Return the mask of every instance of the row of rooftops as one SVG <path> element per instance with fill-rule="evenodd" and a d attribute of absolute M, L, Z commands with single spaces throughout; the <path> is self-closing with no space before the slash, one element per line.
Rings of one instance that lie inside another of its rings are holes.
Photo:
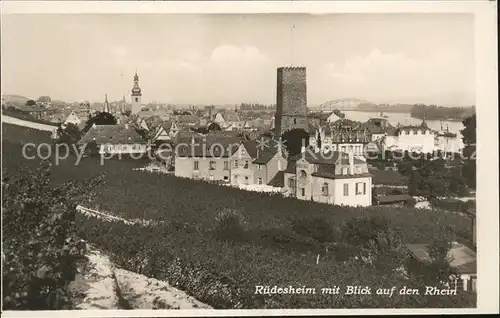
<path fill-rule="evenodd" d="M 310 135 L 315 135 L 319 130 L 327 136 L 331 138 L 333 142 L 341 142 L 344 140 L 354 140 L 362 142 L 370 142 L 370 135 L 377 134 L 384 134 L 390 136 L 396 136 L 403 132 L 424 132 L 429 131 L 433 133 L 437 136 L 441 136 L 453 138 L 458 135 L 447 131 L 436 131 L 429 128 L 425 120 L 419 125 L 401 125 L 393 126 L 385 119 L 377 119 L 373 118 L 364 123 L 357 122 L 347 119 L 340 119 L 330 124 L 318 125 L 309 124 L 308 131 Z M 381 120 L 378 125 L 376 120 Z"/>

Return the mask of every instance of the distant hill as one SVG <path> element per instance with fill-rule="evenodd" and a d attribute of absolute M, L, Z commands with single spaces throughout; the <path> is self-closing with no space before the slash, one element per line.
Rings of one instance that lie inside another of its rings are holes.
<path fill-rule="evenodd" d="M 4 94 L 6 95 L 2 95 L 2 104 L 6 104 L 19 105 L 25 105 L 28 100 L 30 100 L 31 99 L 24 96 L 11 94 Z"/>

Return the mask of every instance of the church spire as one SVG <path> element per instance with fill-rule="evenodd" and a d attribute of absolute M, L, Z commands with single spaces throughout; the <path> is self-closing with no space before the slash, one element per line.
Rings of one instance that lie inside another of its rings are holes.
<path fill-rule="evenodd" d="M 105 101 L 103 107 L 103 112 L 107 112 L 108 113 L 110 112 L 109 107 L 108 99 L 107 96 L 107 92 L 105 95 Z"/>
<path fill-rule="evenodd" d="M 132 96 L 141 96 L 141 88 L 139 86 L 139 77 L 136 70 L 136 72 L 134 76 L 134 85 L 132 91 Z"/>

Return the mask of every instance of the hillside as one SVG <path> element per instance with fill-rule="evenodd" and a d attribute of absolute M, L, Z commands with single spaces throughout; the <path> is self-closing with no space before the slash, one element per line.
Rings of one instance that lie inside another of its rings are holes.
<path fill-rule="evenodd" d="M 313 295 L 256 295 L 255 286 L 311 287 L 320 290 L 325 287 L 355 285 L 377 287 L 411 285 L 415 288 L 421 286 L 418 280 L 408 280 L 397 271 L 406 259 L 400 243 L 426 243 L 447 235 L 458 241 L 468 240 L 470 222 L 469 218 L 455 214 L 410 208 L 380 207 L 359 208 L 336 206 L 297 200 L 269 194 L 254 193 L 193 180 L 177 178 L 172 176 L 131 170 L 140 162 L 110 160 L 101 164 L 96 158 L 86 158 L 76 166 L 74 157 L 52 166 L 53 182 L 60 182 L 104 176 L 105 183 L 95 188 L 96 197 L 81 204 L 104 213 L 127 219 L 155 220 L 151 226 L 113 222 L 78 214 L 76 221 L 80 236 L 110 257 L 111 261 L 123 269 L 170 283 L 201 301 L 217 309 L 260 308 L 364 308 L 453 307 L 474 306 L 469 302 L 461 302 L 461 296 L 408 297 L 397 295 L 390 298 L 373 295 L 369 297 L 358 295 L 346 297 L 333 297 L 319 294 Z M 28 137 L 41 138 L 33 132 L 22 133 L 11 127 L 4 138 L 16 145 L 22 144 Z M 369 238 L 383 235 L 390 244 L 382 249 L 369 247 Z M 10 154 L 10 161 L 25 162 L 18 149 Z"/>
<path fill-rule="evenodd" d="M 21 105 L 25 105 L 25 104 L 30 98 L 19 95 L 11 94 L 4 94 L 6 95 L 2 95 L 2 103 L 9 104 Z"/>

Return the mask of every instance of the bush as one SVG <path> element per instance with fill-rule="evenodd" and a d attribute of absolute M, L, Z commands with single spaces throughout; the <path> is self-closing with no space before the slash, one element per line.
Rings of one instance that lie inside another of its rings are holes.
<path fill-rule="evenodd" d="M 287 229 L 279 228 L 274 229 L 270 229 L 261 231 L 259 236 L 261 244 L 265 246 L 272 247 L 277 247 L 288 251 L 295 252 L 299 252 L 312 251 L 317 252 L 321 250 L 319 244 L 313 239 L 309 237 L 300 235 L 291 230 Z"/>
<path fill-rule="evenodd" d="M 372 241 L 376 241 L 380 233 L 384 233 L 388 231 L 390 222 L 386 219 L 381 217 L 363 217 L 359 218 L 356 218 L 347 222 L 342 229 L 342 234 L 344 241 L 349 242 L 353 245 L 362 246 L 368 246 Z"/>
<path fill-rule="evenodd" d="M 74 219 L 77 202 L 81 199 L 96 185 L 95 181 L 80 185 L 73 183 L 68 183 L 60 187 L 51 187 L 49 183 L 50 170 L 44 165 L 35 173 L 26 172 L 15 176 L 3 175 L 2 213 L 3 221 L 3 262 L 2 283 L 4 300 L 3 305 L 3 310 L 43 310 L 70 309 L 72 304 L 68 285 L 75 277 L 78 262 L 84 260 L 85 246 L 75 235 L 76 230 Z"/>
<path fill-rule="evenodd" d="M 469 208 L 474 207 L 475 203 L 475 200 L 461 201 L 462 200 L 448 198 L 444 199 L 439 199 L 435 198 L 430 201 L 431 204 L 436 208 L 455 212 L 459 212 L 466 213 Z"/>
<path fill-rule="evenodd" d="M 315 217 L 309 218 L 298 219 L 292 222 L 292 227 L 293 231 L 302 236 L 310 237 L 319 242 L 331 242 L 335 241 L 338 237 L 337 233 L 328 219 L 324 218 Z"/>
<path fill-rule="evenodd" d="M 214 230 L 216 238 L 223 241 L 239 241 L 245 238 L 245 223 L 241 214 L 237 210 L 233 209 L 222 209 L 216 216 L 216 226 Z"/>

